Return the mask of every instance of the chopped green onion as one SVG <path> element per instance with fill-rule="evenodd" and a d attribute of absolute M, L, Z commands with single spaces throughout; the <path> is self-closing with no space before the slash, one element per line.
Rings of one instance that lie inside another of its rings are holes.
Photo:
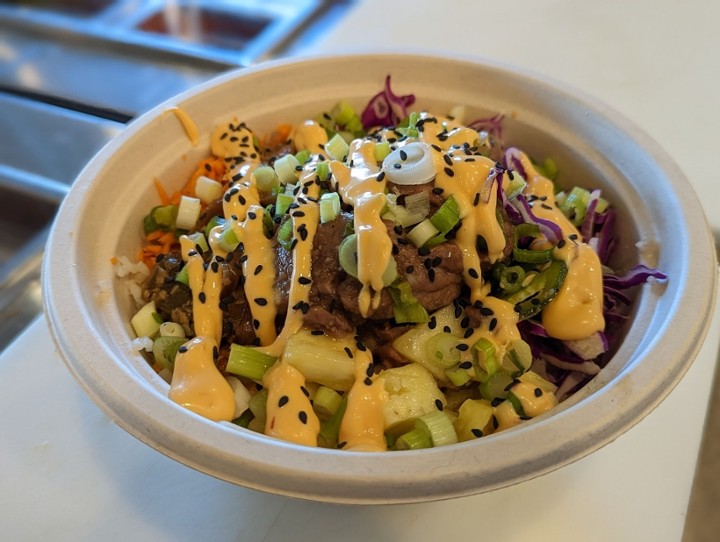
<path fill-rule="evenodd" d="M 356 137 L 361 137 L 365 135 L 365 130 L 362 123 L 361 118 L 357 115 L 356 115 L 348 121 L 345 125 L 345 130 L 350 132 Z"/>
<path fill-rule="evenodd" d="M 341 208 L 340 198 L 338 192 L 327 192 L 321 196 L 319 203 L 321 223 L 329 222 L 335 219 L 339 215 Z"/>
<path fill-rule="evenodd" d="M 392 149 L 388 141 L 381 141 L 376 144 L 374 148 L 374 155 L 375 159 L 378 163 L 382 163 L 382 162 L 390 153 Z"/>
<path fill-rule="evenodd" d="M 555 196 L 560 209 L 567 218 L 576 226 L 580 226 L 584 221 L 590 196 L 590 191 L 579 187 L 575 187 L 567 194 L 562 193 L 558 194 L 559 198 Z M 595 210 L 598 214 L 604 212 L 608 206 L 607 200 L 599 197 Z"/>
<path fill-rule="evenodd" d="M 230 352 L 227 364 L 226 371 L 236 375 L 248 378 L 257 382 L 261 381 L 264 374 L 275 362 L 277 358 L 264 353 L 252 347 L 239 345 L 233 343 L 230 348 Z"/>
<path fill-rule="evenodd" d="M 247 409 L 238 417 L 232 420 L 231 423 L 239 426 L 245 428 L 249 428 L 250 423 L 254 417 L 251 410 Z"/>
<path fill-rule="evenodd" d="M 186 285 L 187 287 L 189 284 L 189 273 L 188 266 L 189 265 L 185 264 L 178 273 L 175 278 L 175 281 Z"/>
<path fill-rule="evenodd" d="M 256 429 L 260 431 L 264 431 L 264 427 L 267 417 L 267 404 L 268 392 L 267 388 L 263 388 L 263 389 L 254 394 L 250 399 L 248 404 L 248 408 L 252 413 L 254 417 L 253 422 Z"/>
<path fill-rule="evenodd" d="M 491 341 L 483 337 L 478 340 L 471 348 L 473 359 L 473 363 L 477 379 L 482 382 L 486 381 L 490 377 L 499 371 L 499 365 L 497 360 L 495 347 Z"/>
<path fill-rule="evenodd" d="M 185 338 L 185 331 L 183 327 L 179 324 L 175 322 L 163 322 L 160 326 L 160 336 L 165 337 Z"/>
<path fill-rule="evenodd" d="M 259 192 L 266 193 L 271 193 L 273 189 L 279 186 L 280 182 L 273 167 L 269 166 L 258 166 L 252 173 L 252 177 Z"/>
<path fill-rule="evenodd" d="M 318 436 L 318 446 L 326 448 L 336 448 L 338 444 L 339 429 L 347 406 L 347 398 L 343 396 L 337 409 L 331 418 L 322 423 L 320 429 Z"/>
<path fill-rule="evenodd" d="M 162 367 L 172 372 L 174 367 L 174 363 L 177 352 L 180 347 L 187 342 L 187 338 L 181 337 L 162 336 L 155 339 L 153 343 L 153 355 L 156 362 Z"/>
<path fill-rule="evenodd" d="M 168 205 L 166 206 L 157 206 L 152 209 L 149 214 L 144 217 L 143 222 L 144 230 L 146 234 L 150 233 L 159 229 L 164 230 L 170 230 L 175 228 L 175 224 L 178 212 L 178 207 L 174 205 Z"/>
<path fill-rule="evenodd" d="M 453 229 L 457 225 L 460 220 L 459 213 L 459 208 L 457 203 L 452 196 L 447 199 L 433 215 L 430 219 L 432 223 L 442 235 L 445 235 Z"/>
<path fill-rule="evenodd" d="M 338 251 L 339 262 L 344 271 L 355 278 L 358 278 L 357 234 L 353 233 L 344 238 L 339 246 Z M 397 277 L 397 269 L 395 259 L 390 257 L 382 276 L 384 285 L 389 286 L 394 282 Z"/>
<path fill-rule="evenodd" d="M 430 448 L 433 446 L 432 438 L 427 427 L 418 427 L 398 437 L 395 442 L 395 450 L 410 450 Z"/>
<path fill-rule="evenodd" d="M 200 199 L 186 196 L 181 196 L 180 204 L 178 208 L 176 222 L 176 226 L 178 229 L 189 230 L 193 229 L 199 217 L 201 210 L 201 203 Z"/>
<path fill-rule="evenodd" d="M 516 171 L 512 171 L 512 177 L 505 190 L 506 195 L 509 200 L 516 198 L 525 188 L 527 184 L 524 178 Z"/>
<path fill-rule="evenodd" d="M 325 161 L 321 161 L 317 163 L 316 174 L 318 178 L 321 182 L 327 180 L 330 174 L 329 164 Z"/>
<path fill-rule="evenodd" d="M 337 391 L 325 386 L 319 386 L 313 399 L 313 407 L 320 420 L 329 420 L 337 411 L 340 408 L 343 398 Z"/>
<path fill-rule="evenodd" d="M 330 157 L 334 159 L 342 162 L 346 161 L 349 151 L 349 147 L 347 143 L 340 134 L 335 134 L 325 145 L 325 150 Z"/>
<path fill-rule="evenodd" d="M 405 207 L 409 213 L 413 214 L 418 213 L 422 214 L 424 218 L 428 215 L 430 210 L 429 195 L 427 191 L 422 191 L 415 194 L 407 195 L 405 198 Z"/>
<path fill-rule="evenodd" d="M 294 197 L 291 195 L 286 193 L 282 193 L 277 195 L 275 206 L 275 213 L 274 213 L 276 217 L 285 215 L 287 212 L 290 206 L 294 201 Z"/>
<path fill-rule="evenodd" d="M 221 183 L 215 180 L 205 176 L 201 176 L 196 180 L 195 187 L 195 195 L 204 203 L 208 204 L 222 197 L 223 193 L 223 187 Z"/>
<path fill-rule="evenodd" d="M 393 308 L 395 321 L 399 324 L 404 323 L 424 323 L 430 320 L 429 316 L 425 308 L 417 299 L 412 292 L 411 285 L 407 282 L 403 281 L 390 286 L 389 291 L 393 300 Z"/>
<path fill-rule="evenodd" d="M 223 251 L 227 252 L 231 252 L 235 250 L 239 244 L 239 241 L 232 227 L 227 227 L 228 222 L 221 233 L 218 237 L 218 245 Z"/>
<path fill-rule="evenodd" d="M 464 386 L 468 382 L 470 381 L 471 377 L 467 370 L 456 366 L 445 370 L 445 374 L 452 383 L 454 385 L 458 387 Z"/>
<path fill-rule="evenodd" d="M 518 262 L 540 264 L 551 260 L 553 249 L 539 250 L 524 249 L 517 246 L 521 238 L 528 237 L 537 237 L 541 234 L 539 228 L 536 224 L 524 223 L 516 226 L 514 230 L 513 258 Z"/>
<path fill-rule="evenodd" d="M 277 234 L 277 238 L 278 242 L 286 251 L 290 251 L 290 249 L 293 237 L 293 221 L 288 218 L 283 222 L 278 230 Z"/>
<path fill-rule="evenodd" d="M 333 121 L 342 126 L 344 126 L 353 119 L 357 115 L 353 107 L 344 101 L 339 101 L 333 108 L 330 114 Z"/>
<path fill-rule="evenodd" d="M 197 249 L 199 246 L 201 253 L 208 252 L 209 248 L 206 238 L 202 232 L 197 232 L 186 235 L 192 242 Z"/>
<path fill-rule="evenodd" d="M 221 226 L 225 224 L 226 220 L 222 217 L 218 215 L 211 217 L 204 231 L 206 238 L 209 238 L 211 230 L 217 226 Z"/>
<path fill-rule="evenodd" d="M 275 172 L 279 180 L 282 184 L 286 184 L 297 181 L 298 176 L 298 171 L 295 169 L 301 165 L 294 155 L 288 154 L 277 159 L 274 163 Z"/>
<path fill-rule="evenodd" d="M 505 294 L 510 294 L 515 292 L 522 288 L 522 285 L 525 278 L 525 271 L 520 265 L 506 266 L 502 265 L 499 269 L 498 284 Z"/>
<path fill-rule="evenodd" d="M 442 411 L 436 410 L 423 415 L 417 419 L 415 423 L 416 427 L 423 426 L 427 429 L 430 434 L 433 445 L 435 447 L 458 443 L 457 435 L 452 423 L 446 414 Z"/>
<path fill-rule="evenodd" d="M 502 370 L 508 372 L 512 377 L 516 378 L 529 370 L 532 364 L 532 354 L 530 346 L 523 339 L 519 339 L 513 342 L 512 347 L 508 350 L 503 359 L 502 366 Z"/>
<path fill-rule="evenodd" d="M 295 154 L 295 156 L 298 161 L 301 165 L 306 163 L 312 158 L 312 154 L 309 150 L 305 149 L 303 149 Z"/>
<path fill-rule="evenodd" d="M 435 226 L 433 224 L 430 219 L 425 219 L 416 226 L 407 234 L 407 238 L 417 247 L 422 247 L 428 241 L 439 233 Z"/>

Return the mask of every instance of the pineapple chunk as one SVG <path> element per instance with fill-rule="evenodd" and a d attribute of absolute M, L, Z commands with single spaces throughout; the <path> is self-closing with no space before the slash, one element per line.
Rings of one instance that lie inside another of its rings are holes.
<path fill-rule="evenodd" d="M 384 409 L 385 423 L 385 431 L 395 435 L 400 435 L 412 429 L 414 419 L 437 409 L 436 401 L 440 401 L 445 406 L 446 400 L 432 375 L 427 369 L 416 363 L 407 365 L 383 371 L 379 376 L 388 394 Z"/>
<path fill-rule="evenodd" d="M 435 324 L 432 329 L 425 323 L 417 325 L 396 339 L 392 345 L 394 349 L 407 359 L 421 365 L 432 373 L 436 380 L 445 385 L 451 383 L 445 373 L 446 367 L 433 361 L 429 346 L 431 339 L 440 333 L 447 332 L 446 326 L 450 329 L 450 334 L 454 335 L 460 339 L 463 333 L 459 320 L 454 317 L 454 306 L 450 305 L 431 314 Z"/>
<path fill-rule="evenodd" d="M 309 330 L 302 328 L 288 339 L 283 356 L 285 361 L 300 371 L 308 381 L 320 384 L 337 391 L 348 391 L 352 386 L 354 379 L 355 364 L 348 352 L 354 357 L 356 349 L 354 341 L 350 338 L 337 339 L 326 335 L 312 335 Z"/>
<path fill-rule="evenodd" d="M 459 441 L 461 442 L 475 439 L 488 434 L 493 431 L 491 422 L 494 410 L 489 401 L 482 399 L 478 400 L 468 399 L 461 406 L 458 413 L 458 417 L 455 422 L 455 427 Z"/>

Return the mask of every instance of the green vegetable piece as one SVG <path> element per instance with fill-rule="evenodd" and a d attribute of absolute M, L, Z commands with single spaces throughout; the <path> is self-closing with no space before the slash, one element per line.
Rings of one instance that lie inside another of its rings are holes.
<path fill-rule="evenodd" d="M 340 427 L 347 405 L 347 397 L 342 397 L 337 409 L 333 415 L 327 420 L 322 422 L 318 436 L 318 446 L 325 448 L 336 448 L 338 445 L 338 440 Z"/>
<path fill-rule="evenodd" d="M 442 235 L 446 235 L 448 233 L 457 225 L 460 220 L 459 213 L 459 208 L 457 203 L 452 196 L 448 198 L 432 216 L 430 220 L 435 227 Z"/>
<path fill-rule="evenodd" d="M 531 317 L 540 312 L 544 306 L 552 300 L 557 294 L 567 274 L 567 266 L 562 260 L 553 260 L 548 267 L 534 277 L 527 286 L 505 298 L 505 300 L 513 304 L 521 319 L 526 319 Z"/>
<path fill-rule="evenodd" d="M 153 343 L 153 355 L 155 360 L 159 365 L 168 370 L 173 371 L 175 358 L 178 350 L 182 345 L 186 343 L 188 339 L 183 337 L 178 337 L 162 336 L 155 339 Z"/>
<path fill-rule="evenodd" d="M 484 382 L 498 372 L 499 368 L 499 364 L 496 355 L 496 349 L 492 342 L 483 337 L 478 340 L 472 347 L 471 350 L 476 377 L 480 382 Z"/>
<path fill-rule="evenodd" d="M 339 393 L 332 389 L 325 386 L 319 386 L 313 398 L 313 408 L 321 421 L 330 419 L 338 410 L 342 402 L 343 398 Z"/>
<path fill-rule="evenodd" d="M 268 369 L 275 363 L 277 358 L 264 353 L 252 347 L 232 344 L 230 348 L 230 352 L 227 364 L 226 371 L 233 374 L 251 379 L 257 382 L 261 382 L 263 376 Z"/>

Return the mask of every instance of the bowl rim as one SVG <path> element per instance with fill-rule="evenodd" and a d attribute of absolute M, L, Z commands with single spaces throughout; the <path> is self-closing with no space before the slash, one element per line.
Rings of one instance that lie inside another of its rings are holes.
<path fill-rule="evenodd" d="M 316 55 L 278 60 L 222 74 L 161 104 L 134 120 L 99 152 L 82 171 L 59 209 L 51 232 L 43 264 L 42 286 L 45 311 L 53 339 L 66 365 L 95 403 L 129 433 L 170 457 L 207 474 L 251 488 L 308 499 L 350 503 L 417 502 L 472 494 L 503 487 L 544 474 L 585 456 L 608 443 L 641 420 L 673 389 L 697 355 L 708 328 L 714 303 L 717 274 L 712 236 L 701 206 L 686 178 L 665 151 L 635 124 L 599 100 L 535 72 L 472 56 L 385 52 Z M 112 359 L 118 355 L 101 344 L 102 326 L 68 286 L 72 281 L 72 265 L 68 265 L 67 252 L 72 248 L 77 213 L 82 211 L 87 197 L 92 197 L 93 180 L 102 173 L 108 161 L 170 106 L 182 104 L 216 88 L 275 71 L 295 71 L 305 66 L 365 61 L 370 60 L 456 63 L 509 76 L 545 88 L 592 111 L 633 140 L 664 174 L 680 199 L 684 223 L 680 226 L 688 240 L 688 252 L 712 254 L 708 266 L 697 266 L 683 274 L 682 294 L 696 306 L 694 312 L 677 317 L 678 302 L 668 319 L 682 332 L 683 341 L 671 341 L 667 334 L 659 339 L 642 338 L 649 353 L 669 352 L 683 362 L 669 366 L 652 389 L 638 389 L 637 380 L 650 371 L 621 371 L 608 382 L 598 381 L 583 398 L 552 415 L 495 435 L 478 446 L 478 442 L 462 443 L 446 448 L 386 454 L 379 460 L 364 453 L 306 448 L 212 422 L 167 401 L 150 401 L 157 411 L 148 411 L 146 402 L 134 403 L 150 388 L 141 375 Z M 507 442 L 529 437 L 551 427 L 541 456 L 534 450 L 517 450 L 512 462 L 499 460 L 493 473 L 474 466 L 486 454 L 500 454 Z M 617 417 L 579 421 L 578 406 L 599 403 L 601 407 L 612 406 L 621 412 Z M 79 352 L 89 342 L 112 361 L 84 358 Z M 69 322 L 85 321 L 83 329 L 68 327 Z M 570 435 L 562 433 L 560 426 L 578 429 Z M 550 460 L 548 450 L 560 455 Z M 445 477 L 437 484 L 436 472 Z M 232 446 L 242 448 L 242 456 Z"/>

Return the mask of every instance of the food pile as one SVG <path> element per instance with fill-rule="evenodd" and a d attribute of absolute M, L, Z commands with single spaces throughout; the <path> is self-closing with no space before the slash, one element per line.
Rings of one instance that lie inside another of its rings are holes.
<path fill-rule="evenodd" d="M 210 156 L 203 160 L 180 192 L 170 195 L 156 182 L 161 201 L 143 220 L 145 243 L 138 258 L 150 269 L 136 296 L 140 304 L 132 320 L 137 346 L 170 384 L 169 399 L 209 419 L 229 422 L 294 443 L 356 451 L 408 450 L 445 445 L 479 438 L 514 426 L 549 411 L 599 372 L 631 300 L 624 291 L 649 280 L 666 280 L 661 272 L 638 264 L 620 278 L 607 267 L 614 242 L 615 212 L 597 189 L 555 186 L 557 169 L 551 159 L 541 164 L 503 140 L 501 115 L 465 122 L 465 108 L 457 107 L 443 116 L 413 109 L 414 95 L 396 96 L 387 77 L 384 88 L 359 112 L 343 101 L 311 120 L 284 126 L 261 138 L 237 118 L 214 128 Z"/>

